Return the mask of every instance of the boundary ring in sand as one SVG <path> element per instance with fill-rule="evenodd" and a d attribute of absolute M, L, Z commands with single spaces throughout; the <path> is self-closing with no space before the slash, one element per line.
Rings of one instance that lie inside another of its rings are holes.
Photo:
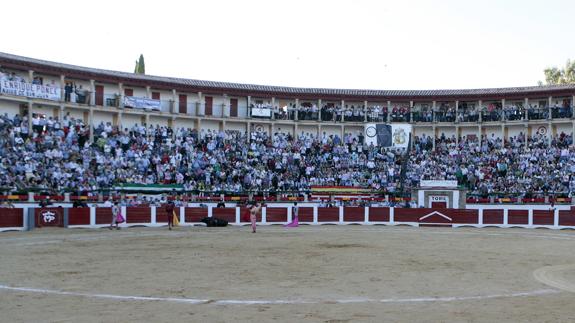
<path fill-rule="evenodd" d="M 575 264 L 569 264 L 567 265 L 545 266 L 534 271 L 533 275 L 535 279 L 542 283 L 555 288 L 570 292 L 575 293 L 575 281 L 567 280 L 562 274 L 568 271 L 575 271 Z"/>
<path fill-rule="evenodd" d="M 72 292 L 57 290 L 22 287 L 15 287 L 4 285 L 0 285 L 0 290 L 41 294 L 68 296 L 75 296 L 89 298 L 129 301 L 151 301 L 192 304 L 197 305 L 205 304 L 226 305 L 277 305 L 286 304 L 290 305 L 311 304 L 339 304 L 362 303 L 412 303 L 435 302 L 449 302 L 492 299 L 499 298 L 508 298 L 538 296 L 560 293 L 561 291 L 554 289 L 547 289 L 501 294 L 466 296 L 438 297 L 398 298 L 375 299 L 365 298 L 358 298 L 330 300 L 244 300 L 221 299 L 223 300 L 184 298 L 141 296 L 137 296 Z"/>

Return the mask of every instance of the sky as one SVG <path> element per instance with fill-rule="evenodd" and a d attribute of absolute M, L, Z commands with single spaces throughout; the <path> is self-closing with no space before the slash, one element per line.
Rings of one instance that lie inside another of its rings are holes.
<path fill-rule="evenodd" d="M 3 2 L 1 22 L 4 26 L 0 42 L 0 51 L 18 55 L 83 66 L 131 72 L 139 55 L 144 54 L 147 74 L 205 80 L 302 87 L 368 89 L 452 89 L 530 86 L 544 80 L 543 69 L 552 66 L 562 67 L 568 59 L 575 59 L 575 0 L 488 0 L 474 1 L 456 0 L 350 1 L 294 0 L 286 1 L 260 0 L 160 1 L 103 0 L 86 2 L 57 0 L 45 1 L 27 0 Z"/>

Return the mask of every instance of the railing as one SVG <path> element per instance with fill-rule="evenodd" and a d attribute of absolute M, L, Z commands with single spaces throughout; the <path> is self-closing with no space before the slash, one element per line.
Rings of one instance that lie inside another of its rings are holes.
<path fill-rule="evenodd" d="M 294 111 L 297 112 L 297 118 L 298 120 L 309 121 L 317 121 L 318 119 L 318 112 L 306 111 Z M 292 117 L 290 120 L 294 120 Z"/>
<path fill-rule="evenodd" d="M 495 109 L 491 111 L 482 111 L 482 121 L 484 122 L 488 122 L 501 121 L 502 119 L 502 110 L 498 109 Z"/>
<path fill-rule="evenodd" d="M 549 109 L 547 108 L 539 108 L 535 109 L 528 109 L 527 112 L 529 121 L 530 120 L 543 120 L 548 118 L 549 116 Z"/>
<path fill-rule="evenodd" d="M 524 120 L 525 118 L 525 110 L 522 108 L 518 108 L 514 109 L 505 109 L 504 112 L 505 118 L 506 120 L 511 121 Z"/>
<path fill-rule="evenodd" d="M 392 112 L 390 116 L 390 121 L 393 122 L 411 122 L 410 114 L 409 112 L 403 113 L 396 112 L 398 113 L 396 113 Z"/>
<path fill-rule="evenodd" d="M 346 122 L 364 122 L 365 118 L 364 115 L 354 115 L 348 116 L 344 115 L 343 117 L 343 121 Z"/>
<path fill-rule="evenodd" d="M 455 113 L 453 112 L 443 112 L 439 111 L 441 112 L 436 112 L 434 113 L 436 122 L 455 122 Z"/>
<path fill-rule="evenodd" d="M 91 91 L 80 91 L 76 92 L 72 91 L 73 92 L 65 93 L 64 98 L 63 97 L 64 102 L 68 102 L 82 104 L 90 104 Z"/>
<path fill-rule="evenodd" d="M 433 120 L 433 114 L 431 111 L 427 111 L 419 112 L 421 111 L 417 111 L 412 113 L 414 122 L 427 122 L 431 123 Z"/>
<path fill-rule="evenodd" d="M 109 107 L 119 107 L 120 103 L 120 99 L 119 95 L 113 94 L 108 94 L 103 96 L 103 102 L 104 106 Z"/>
<path fill-rule="evenodd" d="M 460 122 L 478 122 L 479 120 L 479 114 L 476 112 L 459 112 L 458 115 L 457 120 Z"/>
<path fill-rule="evenodd" d="M 318 197 L 324 200 L 340 200 L 369 199 L 375 201 L 382 201 L 386 200 L 394 202 L 411 200 L 411 192 L 390 192 L 371 190 L 365 191 L 359 195 L 347 194 L 336 190 L 330 191 L 315 192 L 311 190 L 279 191 L 246 190 L 237 192 L 229 191 L 213 191 L 193 190 L 191 191 L 180 191 L 174 192 L 190 201 L 219 201 L 223 195 L 226 201 L 246 201 L 252 199 L 262 201 L 301 201 Z M 570 204 L 572 200 L 567 192 L 534 192 L 530 194 L 520 193 L 495 192 L 488 194 L 482 194 L 466 193 L 467 203 L 505 203 L 509 204 L 520 203 L 545 203 Z M 172 192 L 163 190 L 155 191 L 140 191 L 136 189 L 129 191 L 105 189 L 92 191 L 68 192 L 70 201 L 77 200 L 91 202 L 109 199 L 120 200 L 122 195 L 135 196 L 142 194 L 156 195 L 161 194 L 168 194 Z M 55 193 L 40 188 L 27 191 L 10 193 L 11 188 L 4 188 L 5 195 L 0 195 L 0 201 L 30 201 L 30 195 L 35 202 L 48 199 L 56 201 L 65 201 L 64 192 Z"/>
<path fill-rule="evenodd" d="M 370 122 L 387 122 L 387 120 L 388 114 L 385 112 L 380 112 L 379 114 L 371 113 L 368 112 L 367 117 L 367 121 Z"/>
<path fill-rule="evenodd" d="M 552 109 L 551 107 L 552 118 L 555 119 L 572 118 L 573 116 L 573 111 L 574 107 L 553 107 Z"/>
<path fill-rule="evenodd" d="M 335 120 L 335 112 L 333 111 L 329 111 L 325 109 L 321 109 L 320 112 L 321 117 L 321 121 L 331 121 Z"/>

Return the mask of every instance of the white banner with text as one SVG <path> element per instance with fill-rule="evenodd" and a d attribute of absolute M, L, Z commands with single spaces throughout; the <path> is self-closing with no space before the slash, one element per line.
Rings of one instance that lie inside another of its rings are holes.
<path fill-rule="evenodd" d="M 24 97 L 57 101 L 61 101 L 61 92 L 60 88 L 41 85 L 16 81 L 11 81 L 6 78 L 2 78 L 0 81 L 0 93 L 10 95 L 20 96 Z"/>

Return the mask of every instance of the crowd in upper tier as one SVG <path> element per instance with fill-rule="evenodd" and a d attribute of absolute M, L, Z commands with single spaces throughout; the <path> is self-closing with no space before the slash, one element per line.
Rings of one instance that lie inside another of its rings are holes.
<path fill-rule="evenodd" d="M 408 182 L 406 186 L 413 187 L 422 179 L 440 179 L 457 180 L 459 184 L 465 186 L 470 192 L 486 196 L 493 193 L 506 193 L 510 194 L 519 193 L 531 196 L 540 192 L 560 192 L 565 195 L 569 195 L 575 192 L 575 150 L 572 136 L 562 133 L 557 136 L 550 138 L 540 135 L 525 138 L 523 134 L 504 140 L 494 137 L 482 139 L 481 146 L 476 137 L 470 138 L 463 137 L 458 143 L 455 137 L 448 138 L 443 135 L 436 139 L 436 146 L 434 151 L 431 137 L 415 138 L 413 148 L 410 156 L 406 175 Z"/>
<path fill-rule="evenodd" d="M 383 192 L 408 192 L 423 179 L 453 179 L 473 193 L 485 195 L 497 192 L 528 195 L 543 192 L 553 192 L 571 195 L 575 190 L 575 152 L 572 135 L 561 134 L 553 138 L 534 136 L 526 139 L 522 134 L 505 141 L 498 138 L 453 138 L 437 137 L 434 150 L 431 137 L 414 138 L 411 151 L 406 154 L 366 144 L 362 134 L 330 135 L 300 134 L 296 136 L 280 133 L 269 135 L 263 132 L 214 131 L 139 125 L 120 129 L 108 123 L 95 125 L 94 141 L 90 144 L 89 128 L 80 120 L 67 115 L 63 118 L 34 116 L 30 130 L 27 117 L 2 115 L 0 119 L 0 186 L 22 190 L 33 188 L 54 192 L 107 189 L 124 183 L 151 184 L 181 184 L 186 190 L 239 192 L 246 191 L 306 191 L 312 186 L 351 186 L 369 188 Z"/>
<path fill-rule="evenodd" d="M 320 109 L 315 103 L 305 102 L 299 105 L 292 103 L 283 107 L 266 104 L 251 104 L 250 109 L 261 108 L 268 109 L 275 119 L 286 120 L 306 120 L 340 122 L 385 122 L 389 121 L 394 122 L 476 122 L 480 120 L 484 122 L 496 122 L 506 120 L 510 121 L 525 120 L 543 120 L 551 118 L 556 119 L 560 118 L 564 119 L 573 117 L 573 107 L 568 99 L 560 103 L 556 103 L 550 107 L 540 106 L 536 103 L 508 104 L 504 105 L 492 103 L 484 104 L 480 107 L 473 104 L 461 103 L 456 110 L 454 103 L 438 103 L 434 109 L 429 103 L 412 107 L 404 104 L 392 104 L 389 108 L 385 105 L 369 105 L 365 107 L 360 104 L 341 105 L 335 104 L 323 104 Z M 267 114 L 264 118 L 270 118 Z"/>

